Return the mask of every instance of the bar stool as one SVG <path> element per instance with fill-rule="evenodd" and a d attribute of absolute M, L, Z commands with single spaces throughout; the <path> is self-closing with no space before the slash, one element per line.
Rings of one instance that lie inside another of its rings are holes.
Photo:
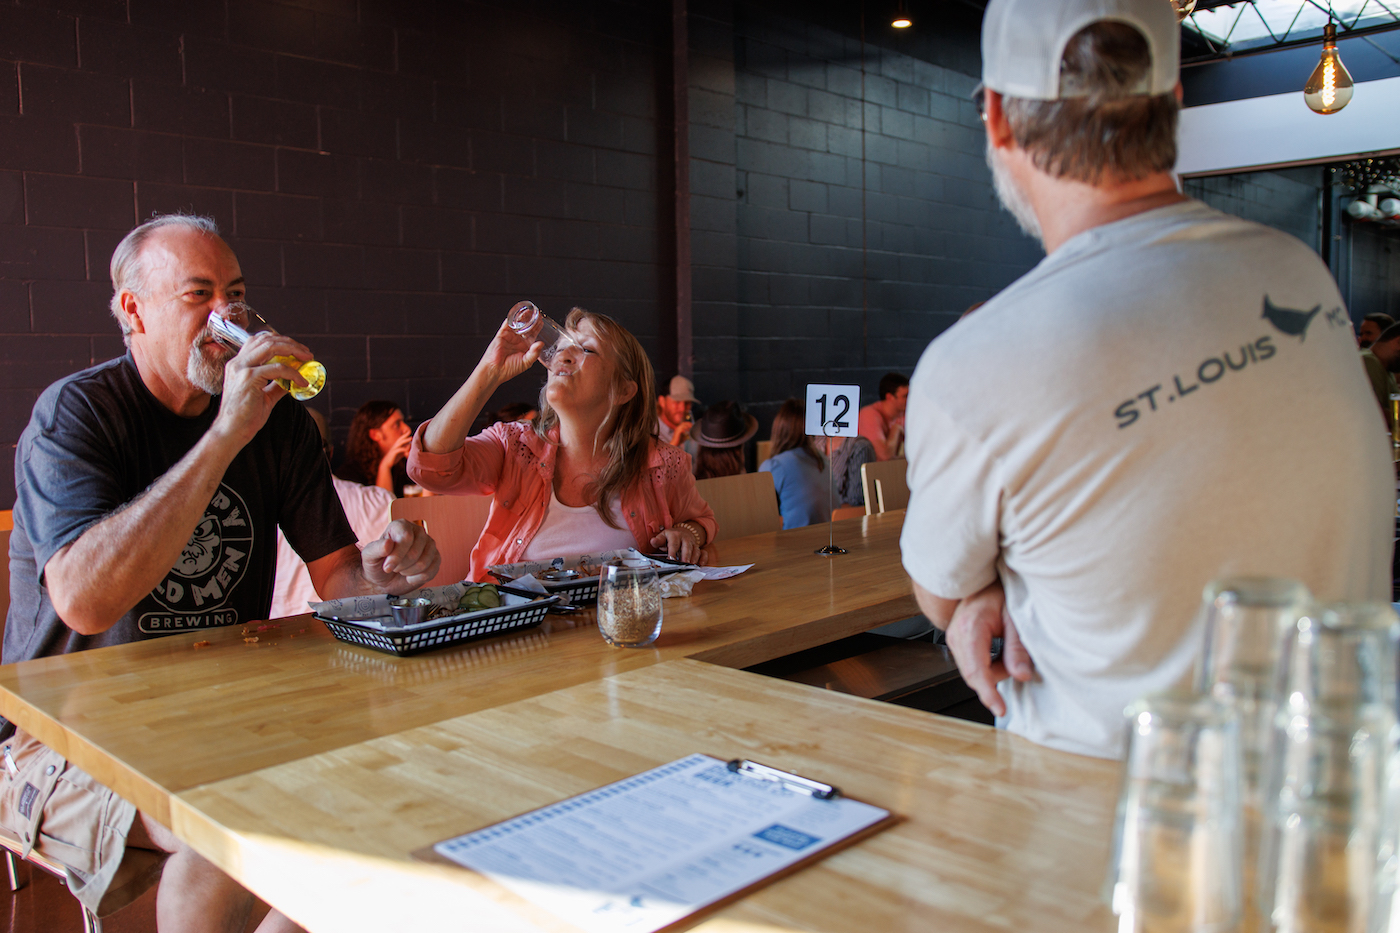
<path fill-rule="evenodd" d="M 20 890 L 15 860 L 17 856 L 23 859 L 23 844 L 17 839 L 5 833 L 0 832 L 0 847 L 4 848 L 10 889 L 12 893 Z M 52 874 L 67 884 L 67 874 L 63 866 L 35 851 L 31 851 L 26 861 Z M 79 906 L 82 914 L 84 933 L 101 933 L 102 929 L 101 919 L 79 902 Z"/>

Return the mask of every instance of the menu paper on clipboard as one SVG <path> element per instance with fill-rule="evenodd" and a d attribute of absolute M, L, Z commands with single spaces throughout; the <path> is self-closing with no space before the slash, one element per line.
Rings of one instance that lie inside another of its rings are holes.
<path fill-rule="evenodd" d="M 791 781 L 760 778 L 732 770 L 723 760 L 696 753 L 626 779 L 433 846 L 436 855 L 480 873 L 537 906 L 588 933 L 653 933 L 736 895 L 862 833 L 892 821 L 890 812 L 849 798 L 820 799 L 809 787 L 822 786 L 791 775 Z"/>

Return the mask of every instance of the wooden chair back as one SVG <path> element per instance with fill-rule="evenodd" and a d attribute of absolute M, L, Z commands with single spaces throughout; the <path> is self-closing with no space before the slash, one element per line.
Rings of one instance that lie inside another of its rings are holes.
<path fill-rule="evenodd" d="M 713 509 L 718 527 L 715 539 L 728 539 L 781 530 L 784 525 L 778 507 L 776 490 L 771 472 L 756 472 L 696 481 L 697 491 Z"/>
<path fill-rule="evenodd" d="M 771 457 L 772 446 L 773 442 L 770 440 L 757 441 L 756 446 L 756 455 L 757 457 L 756 466 L 760 465 Z"/>
<path fill-rule="evenodd" d="M 391 502 L 391 520 L 404 519 L 420 523 L 437 544 L 442 559 L 439 573 L 426 585 L 439 586 L 463 581 L 469 577 L 471 553 L 486 524 L 492 499 L 488 496 L 445 496 L 402 497 Z"/>
<path fill-rule="evenodd" d="M 864 463 L 861 468 L 866 514 L 876 514 L 887 511 L 907 508 L 909 493 L 906 474 L 908 460 L 896 459 L 885 461 Z"/>
<path fill-rule="evenodd" d="M 12 510 L 0 511 L 0 644 L 2 644 L 7 615 L 10 596 L 10 574 L 8 553 L 10 536 L 13 529 L 13 515 Z"/>
<path fill-rule="evenodd" d="M 860 505 L 854 506 L 842 506 L 833 511 L 832 516 L 832 521 L 840 521 L 853 518 L 864 517 L 867 513 L 865 507 Z"/>

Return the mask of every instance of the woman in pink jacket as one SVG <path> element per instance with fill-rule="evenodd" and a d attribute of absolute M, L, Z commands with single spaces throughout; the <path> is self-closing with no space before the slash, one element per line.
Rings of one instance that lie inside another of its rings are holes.
<path fill-rule="evenodd" d="M 528 370 L 544 349 L 502 325 L 470 377 L 435 417 L 418 428 L 409 453 L 408 474 L 427 490 L 438 493 L 493 496 L 488 522 L 471 556 L 472 580 L 485 580 L 487 566 L 626 547 L 664 551 L 689 563 L 704 561 L 703 549 L 717 530 L 712 510 L 696 491 L 687 453 L 656 440 L 656 396 L 652 366 L 635 337 L 609 317 L 574 308 L 564 322 L 569 340 L 562 341 L 550 365 L 538 418 L 532 423 L 498 423 L 472 438 L 466 432 L 497 387 Z"/>

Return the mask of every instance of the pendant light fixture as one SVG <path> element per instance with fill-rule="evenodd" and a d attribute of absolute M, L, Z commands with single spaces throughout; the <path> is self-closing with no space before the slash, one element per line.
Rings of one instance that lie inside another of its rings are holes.
<path fill-rule="evenodd" d="M 1179 21 L 1182 21 L 1193 12 L 1198 0 L 1171 0 L 1173 6 Z"/>
<path fill-rule="evenodd" d="M 1336 28 L 1330 21 L 1324 28 L 1324 42 L 1320 60 L 1304 86 L 1304 98 L 1308 107 L 1319 114 L 1331 114 L 1341 110 L 1349 103 L 1353 95 L 1353 80 L 1341 60 L 1336 48 Z"/>
<path fill-rule="evenodd" d="M 912 21 L 908 14 L 906 6 L 905 0 L 899 0 L 896 13 L 891 23 L 892 27 L 898 29 L 906 29 L 912 27 Z"/>

